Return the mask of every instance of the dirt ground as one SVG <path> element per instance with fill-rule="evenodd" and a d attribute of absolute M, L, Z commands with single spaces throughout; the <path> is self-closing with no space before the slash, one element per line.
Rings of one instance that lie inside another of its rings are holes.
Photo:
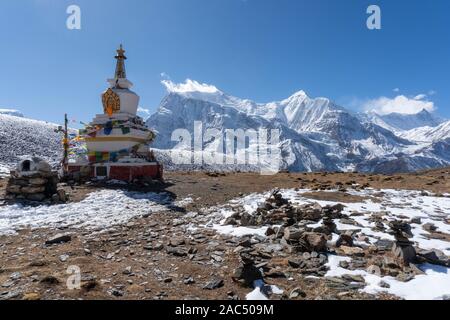
<path fill-rule="evenodd" d="M 164 184 L 146 188 L 138 187 L 129 189 L 141 191 L 163 191 L 171 193 L 174 199 L 182 199 L 190 197 L 197 200 L 188 209 L 205 206 L 221 204 L 237 197 L 247 194 L 264 192 L 276 188 L 308 188 L 315 190 L 335 189 L 341 186 L 346 187 L 357 184 L 362 187 L 393 189 L 420 190 L 441 194 L 450 192 L 450 168 L 440 169 L 409 174 L 386 175 L 355 173 L 282 173 L 266 176 L 253 173 L 230 173 L 224 174 L 218 173 L 188 172 L 166 172 Z M 72 201 L 81 201 L 88 193 L 98 189 L 99 185 L 84 186 L 74 186 L 67 191 L 71 194 Z M 6 180 L 0 180 L 0 189 L 6 185 Z M 345 201 L 345 199 L 333 199 L 333 201 Z"/>
<path fill-rule="evenodd" d="M 170 193 L 174 199 L 181 200 L 190 197 L 195 201 L 178 210 L 171 210 L 133 219 L 125 225 L 118 226 L 105 233 L 96 234 L 81 230 L 53 230 L 45 229 L 20 231 L 17 235 L 0 236 L 0 299 L 226 299 L 243 299 L 252 289 L 232 280 L 233 273 L 238 264 L 238 255 L 233 251 L 237 245 L 236 240 L 228 236 L 220 235 L 211 230 L 202 230 L 194 240 L 185 238 L 184 227 L 175 222 L 188 212 L 217 205 L 246 194 L 271 190 L 275 188 L 309 188 L 315 190 L 335 189 L 340 188 L 342 192 L 310 195 L 314 198 L 331 197 L 333 201 L 347 202 L 360 201 L 343 192 L 347 187 L 360 188 L 364 187 L 421 190 L 442 194 L 450 192 L 450 168 L 411 174 L 401 174 L 389 176 L 351 173 L 282 173 L 272 176 L 264 176 L 248 173 L 216 174 L 196 172 L 188 173 L 167 172 L 164 184 L 138 189 L 142 191 L 162 191 Z M 355 292 L 343 292 L 328 286 L 320 279 L 308 279 L 293 272 L 291 279 L 281 278 L 265 279 L 288 291 L 299 287 L 305 294 L 298 299 L 393 299 L 386 295 L 376 297 Z M 101 188 L 116 188 L 97 185 L 65 186 L 71 201 L 80 201 L 88 194 Z M 79 266 L 82 275 L 81 289 L 69 290 L 66 283 L 70 278 L 69 266 Z M 71 241 L 59 244 L 45 245 L 46 239 L 60 232 L 71 233 Z M 175 240 L 182 240 L 174 248 L 184 248 L 186 253 L 169 252 L 163 248 Z M 210 281 L 223 280 L 223 285 L 211 290 L 204 288 Z M 4 178 L 0 183 L 0 199 L 7 182 Z M 287 261 L 270 261 L 273 269 Z"/>

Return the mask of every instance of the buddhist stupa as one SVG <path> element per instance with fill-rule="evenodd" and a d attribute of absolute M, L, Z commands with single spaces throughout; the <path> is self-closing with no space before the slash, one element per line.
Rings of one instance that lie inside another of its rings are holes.
<path fill-rule="evenodd" d="M 145 124 L 144 120 L 137 115 L 139 96 L 131 90 L 133 83 L 127 79 L 125 67 L 125 51 L 121 44 L 115 57 L 116 65 L 114 78 L 108 79 L 109 87 L 100 95 L 103 106 L 103 113 L 97 115 L 80 133 L 86 142 L 88 153 L 87 163 L 80 163 L 81 159 L 74 163 L 69 163 L 69 170 L 73 172 L 79 170 L 89 171 L 91 176 L 95 177 L 130 181 L 139 178 L 148 177 L 162 179 L 162 166 L 155 159 L 149 148 L 149 144 L 154 138 L 154 134 Z"/>

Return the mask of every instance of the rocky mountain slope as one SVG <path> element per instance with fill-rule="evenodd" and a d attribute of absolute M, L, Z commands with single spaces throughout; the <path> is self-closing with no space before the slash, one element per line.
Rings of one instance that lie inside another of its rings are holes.
<path fill-rule="evenodd" d="M 54 132 L 58 125 L 42 121 L 33 120 L 22 117 L 20 112 L 16 111 L 14 113 L 4 114 L 0 113 L 0 165 L 4 168 L 14 166 L 20 159 L 23 156 L 31 155 L 40 157 L 47 160 L 53 165 L 58 164 L 61 160 L 62 150 L 61 135 Z"/>

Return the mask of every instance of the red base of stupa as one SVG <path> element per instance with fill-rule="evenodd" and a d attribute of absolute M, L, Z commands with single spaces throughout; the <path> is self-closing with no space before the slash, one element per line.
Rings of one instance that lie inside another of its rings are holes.
<path fill-rule="evenodd" d="M 111 180 L 117 180 L 130 182 L 136 179 L 141 179 L 150 178 L 156 180 L 163 180 L 163 167 L 160 163 L 154 162 L 150 162 L 148 163 L 101 163 L 86 165 L 69 164 L 68 169 L 69 173 L 82 172 L 86 177 Z"/>

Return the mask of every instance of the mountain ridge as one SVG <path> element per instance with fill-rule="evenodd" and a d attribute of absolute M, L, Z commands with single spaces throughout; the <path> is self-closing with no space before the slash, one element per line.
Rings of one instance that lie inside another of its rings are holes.
<path fill-rule="evenodd" d="M 197 165 L 178 166 L 169 161 L 170 151 L 174 148 L 183 149 L 176 141 L 171 141 L 172 133 L 177 129 L 186 129 L 192 136 L 195 121 L 200 121 L 203 125 L 203 129 L 216 129 L 222 133 L 227 129 L 278 129 L 280 133 L 279 148 L 281 152 L 280 169 L 295 171 L 355 171 L 385 173 L 407 172 L 450 165 L 450 121 L 442 122 L 434 127 L 421 127 L 408 130 L 399 130 L 386 128 L 366 114 L 360 114 L 346 109 L 325 98 L 311 98 L 303 91 L 297 91 L 288 98 L 268 103 L 257 103 L 248 99 L 242 99 L 226 94 L 216 88 L 205 92 L 170 92 L 163 98 L 157 111 L 148 118 L 147 123 L 158 134 L 153 147 L 170 169 L 199 170 L 203 168 L 233 170 L 233 166 Z M 24 118 L 20 111 L 7 109 L 9 113 L 0 113 L 0 165 L 10 167 L 17 163 L 21 156 L 36 155 L 49 160 L 53 165 L 57 165 L 62 153 L 61 136 L 53 131 L 58 125 Z M 204 142 L 205 149 L 222 152 L 226 150 L 215 150 L 216 146 L 211 139 Z M 255 170 L 253 166 L 235 166 L 234 170 Z M 256 146 L 249 146 L 251 152 L 257 152 Z"/>
<path fill-rule="evenodd" d="M 159 133 L 155 142 L 155 148 L 170 149 L 175 145 L 170 140 L 170 133 L 179 128 L 186 129 L 192 134 L 194 121 L 201 121 L 205 128 L 214 128 L 220 131 L 227 129 L 257 129 L 265 126 L 269 128 L 275 127 L 281 129 L 281 139 L 280 146 L 283 156 L 283 168 L 295 171 L 346 171 L 359 169 L 370 172 L 391 171 L 392 163 L 402 163 L 400 171 L 409 171 L 432 168 L 438 165 L 447 165 L 447 151 L 436 153 L 432 142 L 421 143 L 398 134 L 396 130 L 387 128 L 371 118 L 346 109 L 325 98 L 311 98 L 302 90 L 296 92 L 288 98 L 278 101 L 266 103 L 257 103 L 247 99 L 241 99 L 224 93 L 217 88 L 212 92 L 169 92 L 163 99 L 158 110 L 147 119 L 147 124 Z M 418 154 L 423 155 L 419 159 Z"/>

